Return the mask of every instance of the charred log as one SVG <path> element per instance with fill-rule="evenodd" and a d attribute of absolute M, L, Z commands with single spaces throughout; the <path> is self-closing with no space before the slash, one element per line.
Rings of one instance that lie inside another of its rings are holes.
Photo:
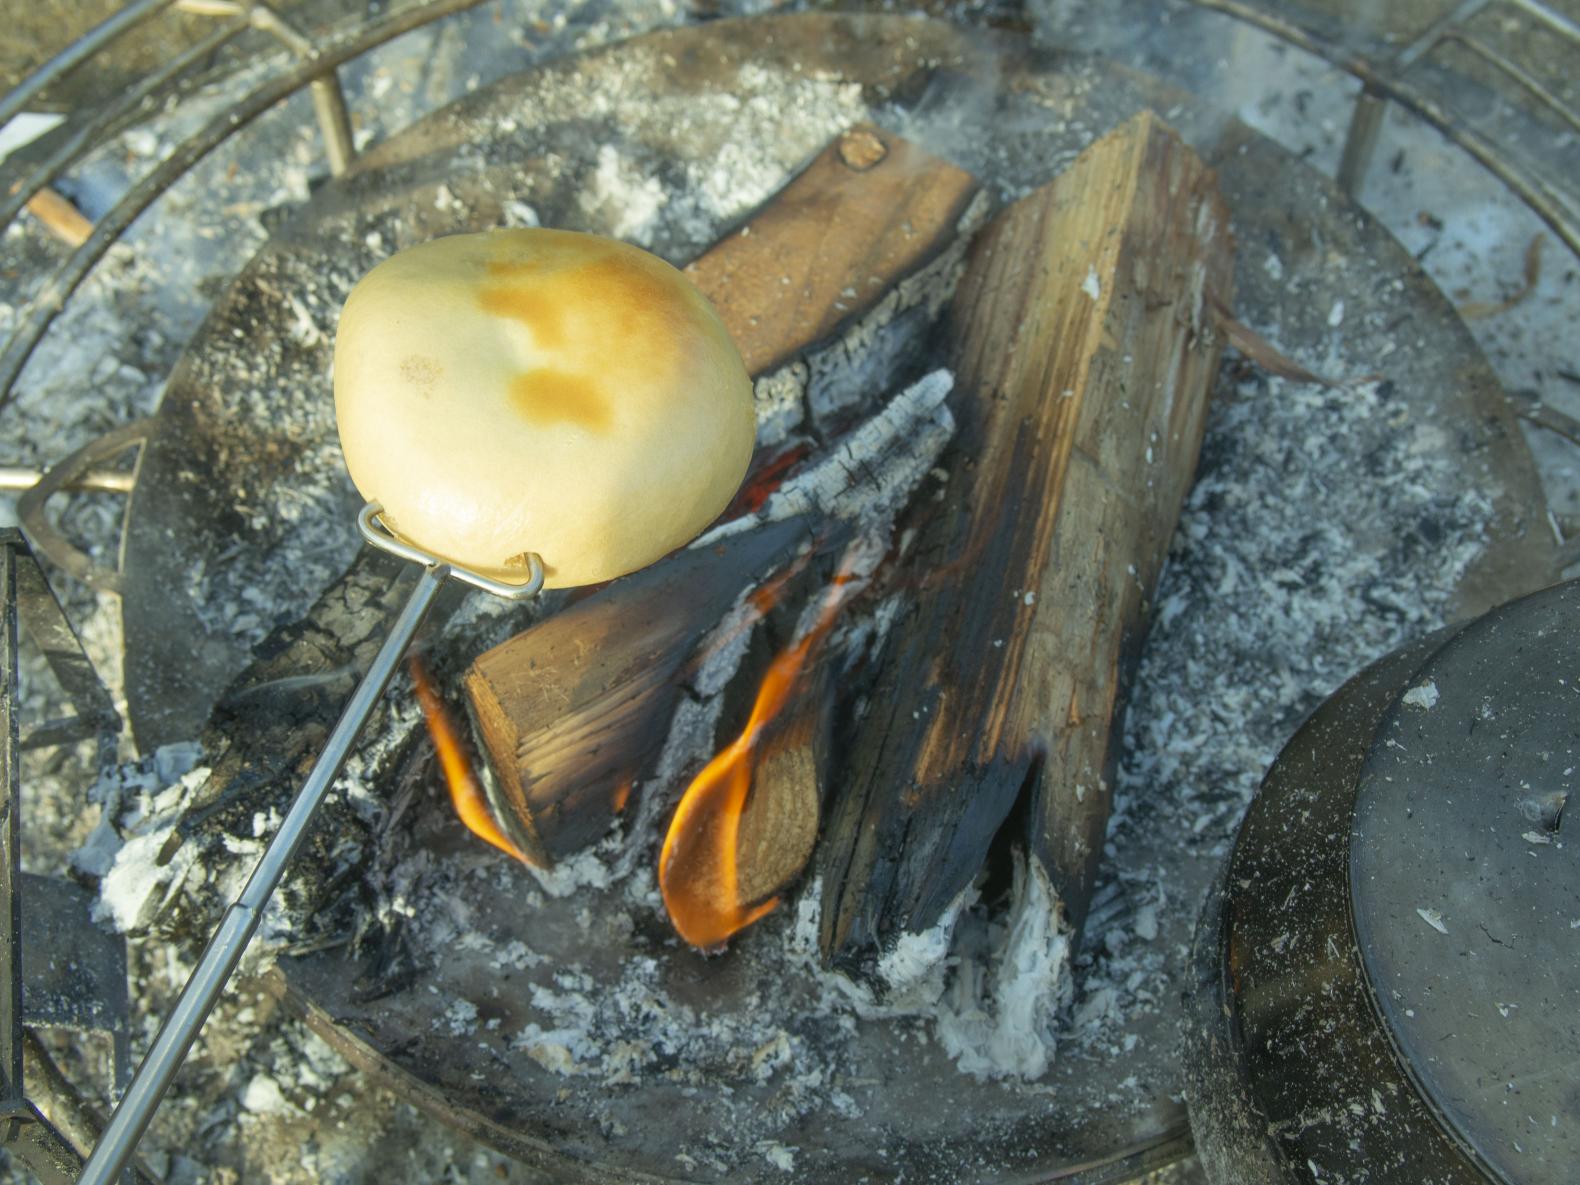
<path fill-rule="evenodd" d="M 978 874 L 990 844 L 1024 790 L 1031 805 L 1023 841 L 1044 868 L 1073 930 L 1084 918 L 1111 800 L 1110 745 L 1127 667 L 1145 630 L 1147 604 L 1195 464 L 1220 346 L 1213 335 L 1209 301 L 1229 299 L 1231 254 L 1226 213 L 1210 171 L 1154 116 L 1146 112 L 1090 148 L 1063 175 L 1003 212 L 975 246 L 949 318 L 959 426 L 945 500 L 912 517 L 917 539 L 890 585 L 917 589 L 876 666 L 867 712 L 851 736 L 847 778 L 833 805 L 825 837 L 821 945 L 828 963 L 865 976 L 901 933 L 926 931 Z"/>
<path fill-rule="evenodd" d="M 480 656 L 464 679 L 468 700 L 494 774 L 494 814 L 514 842 L 535 863 L 546 866 L 599 838 L 625 805 L 632 786 L 644 776 L 664 744 L 676 702 L 704 654 L 702 645 L 744 593 L 788 559 L 808 532 L 804 521 L 788 520 L 708 548 L 689 550 L 615 583 Z"/>

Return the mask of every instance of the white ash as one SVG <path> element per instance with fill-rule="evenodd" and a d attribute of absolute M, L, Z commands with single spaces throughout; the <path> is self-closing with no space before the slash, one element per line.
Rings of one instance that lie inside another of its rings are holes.
<path fill-rule="evenodd" d="M 278 1081 L 270 1075 L 260 1072 L 249 1080 L 241 1096 L 241 1105 L 245 1110 L 254 1114 L 272 1114 L 287 1110 L 290 1105 L 285 1098 Z"/>
<path fill-rule="evenodd" d="M 667 199 L 665 187 L 652 173 L 637 166 L 609 143 L 598 148 L 596 168 L 578 201 L 582 209 L 596 224 L 607 226 L 614 237 L 637 242 L 651 241 L 661 210 Z"/>
<path fill-rule="evenodd" d="M 109 842 L 103 831 L 116 821 L 106 809 L 91 847 L 83 851 L 76 865 L 105 867 L 94 917 L 124 932 L 138 928 L 179 892 L 191 865 L 191 854 L 179 851 L 162 866 L 158 858 L 195 792 L 204 784 L 211 770 L 199 765 L 170 782 L 136 777 L 141 772 L 135 766 L 116 773 L 92 796 L 115 803 L 124 839 L 112 855 L 108 852 Z"/>
<path fill-rule="evenodd" d="M 965 253 L 976 231 L 986 223 L 995 205 L 986 192 L 978 192 L 956 222 L 955 235 L 935 259 L 891 287 L 879 302 L 835 341 L 808 357 L 805 399 L 814 424 L 826 432 L 859 401 L 864 392 L 889 388 L 905 374 L 907 366 L 926 354 L 931 331 L 951 297 L 965 268 Z"/>
<path fill-rule="evenodd" d="M 944 995 L 949 979 L 949 956 L 961 915 L 979 900 L 975 885 L 967 887 L 951 902 L 937 923 L 925 931 L 903 931 L 879 959 L 878 976 L 883 985 L 882 1001 L 871 988 L 840 975 L 826 977 L 828 985 L 848 998 L 863 1017 L 890 1016 L 925 1016 L 933 1013 Z M 817 955 L 816 935 L 819 923 L 821 895 L 820 885 L 815 885 L 804 894 L 799 904 L 797 932 L 809 936 L 806 946 L 798 948 L 809 967 L 815 966 Z"/>
<path fill-rule="evenodd" d="M 986 923 L 1000 933 L 990 933 L 985 957 L 960 957 L 936 1021 L 939 1041 L 961 1070 L 978 1077 L 1012 1077 L 1033 1082 L 1045 1073 L 1054 1053 L 1059 1015 L 1072 997 L 1070 933 L 1062 924 L 1057 898 L 1039 862 L 1016 856 L 1012 902 L 1006 921 Z"/>
<path fill-rule="evenodd" d="M 759 1141 L 755 1148 L 772 1166 L 786 1173 L 794 1172 L 795 1164 L 795 1149 L 775 1141 Z"/>
<path fill-rule="evenodd" d="M 622 829 L 617 827 L 609 836 L 599 843 L 561 860 L 551 868 L 529 866 L 529 870 L 536 882 L 548 896 L 558 898 L 568 897 L 582 890 L 606 888 L 614 881 L 617 870 L 613 861 L 627 848 L 623 841 Z"/>
<path fill-rule="evenodd" d="M 96 788 L 92 795 L 105 803 L 104 815 L 86 847 L 74 854 L 73 865 L 83 871 L 102 869 L 93 919 L 126 934 L 140 934 L 177 899 L 204 891 L 230 902 L 239 895 L 281 818 L 274 811 L 254 816 L 254 837 L 227 836 L 224 845 L 229 859 L 203 859 L 192 842 L 173 844 L 176 829 L 212 773 L 206 765 L 195 766 L 168 784 L 158 780 L 157 760 L 112 771 L 107 780 L 113 788 Z M 250 969 L 268 964 L 275 948 L 296 934 L 297 919 L 279 894 L 270 900 L 245 962 Z M 134 780 L 144 764 L 153 766 L 151 779 Z"/>
<path fill-rule="evenodd" d="M 827 459 L 782 485 L 755 514 L 745 515 L 714 528 L 691 546 L 699 548 L 768 523 L 806 514 L 867 522 L 889 520 L 902 508 L 924 476 L 929 473 L 954 429 L 953 417 L 944 403 L 954 383 L 948 371 L 934 371 L 893 398 L 882 410 L 838 442 Z"/>
<path fill-rule="evenodd" d="M 549 125 L 569 123 L 609 129 L 611 139 L 597 146 L 594 171 L 582 188 L 577 202 L 589 228 L 613 233 L 665 255 L 686 257 L 712 241 L 722 228 L 744 216 L 784 184 L 786 172 L 825 145 L 839 131 L 870 114 L 858 84 L 801 75 L 792 80 L 776 77 L 768 93 L 745 88 L 743 95 L 706 89 L 677 91 L 666 82 L 672 64 L 655 55 L 631 55 L 617 64 L 601 66 L 600 85 L 589 89 L 554 85 L 531 94 L 535 121 Z M 685 146 L 693 143 L 698 129 L 722 127 L 732 130 L 714 152 L 700 156 Z M 758 86 L 764 68 L 748 64 L 741 71 L 743 88 Z M 498 110 L 499 120 L 515 120 L 519 95 Z M 643 129 L 641 137 L 621 138 L 625 129 Z M 457 165 L 477 167 L 484 162 L 460 160 Z"/>
<path fill-rule="evenodd" d="M 1202 859 L 1222 859 L 1237 821 L 1277 752 L 1309 712 L 1351 675 L 1391 650 L 1443 624 L 1461 580 L 1483 550 L 1493 509 L 1488 495 L 1464 482 L 1439 426 L 1413 419 L 1386 381 L 1327 388 L 1259 374 L 1220 388 L 1211 407 L 1196 484 L 1187 499 L 1156 594 L 1150 630 L 1124 721 L 1124 744 L 1105 854 L 1135 841 L 1138 828 L 1174 834 Z M 1156 943 L 1156 919 L 1171 899 L 1170 886 L 1134 872 L 1108 882 L 1093 905 L 1070 1035 L 1076 1042 L 1108 1045 L 1117 1019 L 1158 1006 L 1150 988 L 1170 952 Z M 1327 353 L 1295 357 L 1314 373 L 1352 374 L 1367 367 L 1335 338 Z"/>
<path fill-rule="evenodd" d="M 1492 504 L 1483 492 L 1452 480 L 1455 463 L 1437 425 L 1412 421 L 1391 395 L 1391 383 L 1373 383 L 1330 390 L 1262 376 L 1240 386 L 1236 398 L 1214 402 L 1200 473 L 1185 507 L 1157 596 L 1156 615 L 1126 726 L 1129 758 L 1122 767 L 1116 810 L 1122 819 L 1134 793 L 1178 789 L 1184 802 L 1216 801 L 1236 810 L 1249 796 L 1275 750 L 1305 713 L 1359 667 L 1439 623 L 1462 576 L 1483 549 Z M 1318 368 L 1341 372 L 1340 359 L 1323 359 Z M 1359 468 L 1370 480 L 1352 479 Z"/>
<path fill-rule="evenodd" d="M 809 373 L 806 363 L 798 359 L 758 378 L 754 384 L 754 404 L 758 428 L 757 433 L 757 447 L 773 447 L 784 443 L 805 421 L 804 397 Z"/>
<path fill-rule="evenodd" d="M 697 1084 L 778 1083 L 778 1114 L 764 1119 L 764 1131 L 779 1132 L 794 1118 L 828 1104 L 831 1079 L 807 1026 L 832 1033 L 848 1030 L 855 1018 L 831 1010 L 812 1018 L 764 995 L 751 997 L 748 1007 L 724 1011 L 700 1009 L 677 999 L 668 986 L 663 946 L 622 958 L 613 973 L 598 973 L 577 959 L 555 959 L 547 982 L 535 985 L 530 992 L 531 1020 L 505 1036 L 509 1046 L 557 1075 L 613 1086 L 634 1085 L 650 1079 Z M 521 872 L 508 866 L 446 861 L 427 881 L 411 915 L 425 948 L 490 947 L 472 927 L 472 904 L 480 894 L 519 890 Z M 661 909 L 650 868 L 637 870 L 616 897 L 601 896 L 598 911 L 584 910 L 585 950 L 595 951 L 599 935 L 616 932 L 632 943 L 638 914 Z M 434 1024 L 455 1035 L 479 1031 L 477 1003 L 456 997 L 445 1001 Z M 498 966 L 541 966 L 544 958 L 521 941 L 483 952 Z M 522 907 L 536 909 L 542 904 L 529 890 Z M 833 1104 L 848 1109 L 851 1103 L 836 1097 Z"/>
<path fill-rule="evenodd" d="M 1430 679 L 1408 690 L 1402 698 L 1402 704 L 1430 711 L 1440 700 L 1440 693 L 1434 681 Z"/>
<path fill-rule="evenodd" d="M 907 1018 L 922 1024 L 962 1072 L 980 1079 L 1006 1079 L 1031 1084 L 1045 1074 L 1058 1046 L 1061 1015 L 1072 998 L 1071 941 L 1055 894 L 1041 866 L 1016 852 L 1009 907 L 988 908 L 973 885 L 962 891 L 937 924 L 923 932 L 903 932 L 879 960 L 878 974 L 884 986 L 881 1002 L 869 987 L 818 969 L 816 937 L 821 896 L 816 883 L 801 895 L 787 955 L 815 974 L 824 986 L 827 1007 L 848 1006 L 863 1018 Z"/>

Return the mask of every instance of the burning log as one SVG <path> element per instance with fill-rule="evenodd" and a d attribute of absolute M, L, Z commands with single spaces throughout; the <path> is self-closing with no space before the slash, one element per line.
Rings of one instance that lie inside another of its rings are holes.
<path fill-rule="evenodd" d="M 807 532 L 804 523 L 791 520 L 714 547 L 691 550 L 608 587 L 478 657 L 464 679 L 468 700 L 494 774 L 494 816 L 531 863 L 547 866 L 600 837 L 625 804 L 617 801 L 646 770 L 664 743 L 676 702 L 704 655 L 702 646 L 743 592 L 780 564 Z"/>
<path fill-rule="evenodd" d="M 756 904 L 779 893 L 801 874 L 813 854 L 821 816 L 821 802 L 826 784 L 832 696 L 827 666 L 814 665 L 798 694 L 771 727 L 758 747 L 753 775 L 753 793 L 742 816 L 737 847 L 741 872 L 738 889 L 740 900 Z"/>
<path fill-rule="evenodd" d="M 494 775 L 497 811 L 512 839 L 535 863 L 550 864 L 597 838 L 613 820 L 612 794 L 644 773 L 664 741 L 675 689 L 698 645 L 744 589 L 766 574 L 809 528 L 804 524 L 788 534 L 777 527 L 764 544 L 728 545 L 726 564 L 706 553 L 674 558 L 653 571 L 605 590 L 592 599 L 481 656 L 466 678 L 467 695 Z M 754 376 L 806 353 L 878 304 L 896 283 L 924 268 L 954 242 L 977 185 L 970 175 L 879 129 L 862 126 L 846 131 L 753 217 L 685 270 L 716 306 Z M 823 514 L 818 488 L 801 509 Z M 739 520 L 742 525 L 769 521 L 755 513 Z"/>
<path fill-rule="evenodd" d="M 1227 215 L 1210 171 L 1154 116 L 1146 112 L 1090 148 L 1062 175 L 1004 212 L 976 244 L 950 316 L 950 345 L 957 373 L 959 431 L 945 501 L 913 516 L 916 537 L 903 570 L 887 574 L 894 588 L 918 587 L 876 663 L 867 710 L 849 737 L 849 766 L 824 837 L 821 946 L 826 962 L 867 978 L 901 933 L 932 928 L 977 875 L 996 835 L 1006 826 L 1031 852 L 1062 906 L 1064 924 L 1077 933 L 1083 923 L 1110 804 L 1111 739 L 1128 669 L 1144 634 L 1148 601 L 1195 464 L 1221 344 L 1212 333 L 1211 300 L 1228 301 L 1232 279 Z"/>
<path fill-rule="evenodd" d="M 710 634 L 714 651 L 740 639 L 768 606 L 753 603 L 752 587 L 771 580 L 803 540 L 824 552 L 856 531 L 881 537 L 935 461 L 953 427 L 943 403 L 949 389 L 948 377 L 938 373 L 914 385 L 767 499 L 759 510 L 724 523 L 687 550 L 642 573 L 610 585 L 577 605 L 513 637 L 475 660 L 465 686 L 495 780 L 496 815 L 511 838 L 536 863 L 550 863 L 588 844 L 611 825 L 620 791 L 648 773 L 671 729 L 671 716 L 686 684 L 706 662 Z M 771 785 L 785 780 L 784 794 L 806 794 L 790 780 L 818 768 L 802 750 L 813 737 L 793 730 L 768 735 L 754 757 L 773 766 Z M 862 588 L 877 559 L 869 546 L 859 578 L 840 587 L 838 605 Z M 797 842 L 772 826 L 759 844 L 782 853 Z M 787 815 L 777 806 L 742 824 L 742 837 L 752 837 L 761 823 Z M 753 886 L 778 874 L 754 871 L 748 878 Z"/>
<path fill-rule="evenodd" d="M 671 921 L 684 939 L 698 948 L 716 947 L 778 906 L 779 892 L 800 875 L 811 855 L 817 835 L 823 784 L 822 758 L 826 723 L 826 680 L 812 680 L 820 648 L 845 604 L 863 588 L 883 549 L 869 536 L 850 546 L 810 625 L 800 630 L 794 642 L 774 655 L 758 688 L 743 729 L 691 782 L 675 811 L 660 854 L 658 880 Z"/>

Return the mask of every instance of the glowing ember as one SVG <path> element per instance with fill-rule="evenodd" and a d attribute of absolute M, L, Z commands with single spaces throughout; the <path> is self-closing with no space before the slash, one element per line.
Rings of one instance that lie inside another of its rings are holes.
<path fill-rule="evenodd" d="M 754 473 L 738 493 L 734 501 L 722 517 L 726 521 L 742 514 L 754 513 L 762 508 L 769 498 L 780 489 L 791 470 L 811 454 L 811 447 L 806 444 L 797 444 L 769 460 Z"/>
<path fill-rule="evenodd" d="M 838 612 L 855 590 L 851 574 L 843 569 L 831 585 L 817 623 L 791 647 L 777 655 L 768 669 L 744 731 L 708 763 L 686 790 L 672 820 L 660 855 L 659 883 L 672 924 L 686 943 L 705 949 L 719 946 L 735 933 L 773 911 L 780 902 L 777 896 L 754 902 L 741 900 L 738 860 L 741 823 L 752 789 L 758 749 L 766 730 L 793 700 L 812 654 L 831 629 Z"/>
<path fill-rule="evenodd" d="M 491 845 L 525 863 L 532 863 L 499 829 L 492 816 L 462 745 L 456 727 L 420 661 L 414 655 L 409 663 L 417 696 L 436 749 L 456 814 L 467 829 Z"/>

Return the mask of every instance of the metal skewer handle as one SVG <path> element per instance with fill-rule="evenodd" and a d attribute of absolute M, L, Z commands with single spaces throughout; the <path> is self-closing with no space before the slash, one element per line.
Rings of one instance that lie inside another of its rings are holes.
<path fill-rule="evenodd" d="M 542 563 L 534 553 L 527 556 L 528 581 L 520 585 L 505 584 L 441 560 L 396 537 L 381 521 L 379 505 L 370 503 L 359 515 L 358 526 L 370 544 L 423 565 L 423 571 L 365 677 L 357 687 L 275 837 L 271 840 L 239 898 L 226 911 L 200 961 L 110 1119 L 79 1180 L 79 1185 L 111 1185 L 129 1160 L 161 1099 L 260 923 L 269 900 L 305 836 L 313 818 L 447 577 L 455 578 L 512 600 L 530 598 L 541 589 L 544 577 Z"/>

